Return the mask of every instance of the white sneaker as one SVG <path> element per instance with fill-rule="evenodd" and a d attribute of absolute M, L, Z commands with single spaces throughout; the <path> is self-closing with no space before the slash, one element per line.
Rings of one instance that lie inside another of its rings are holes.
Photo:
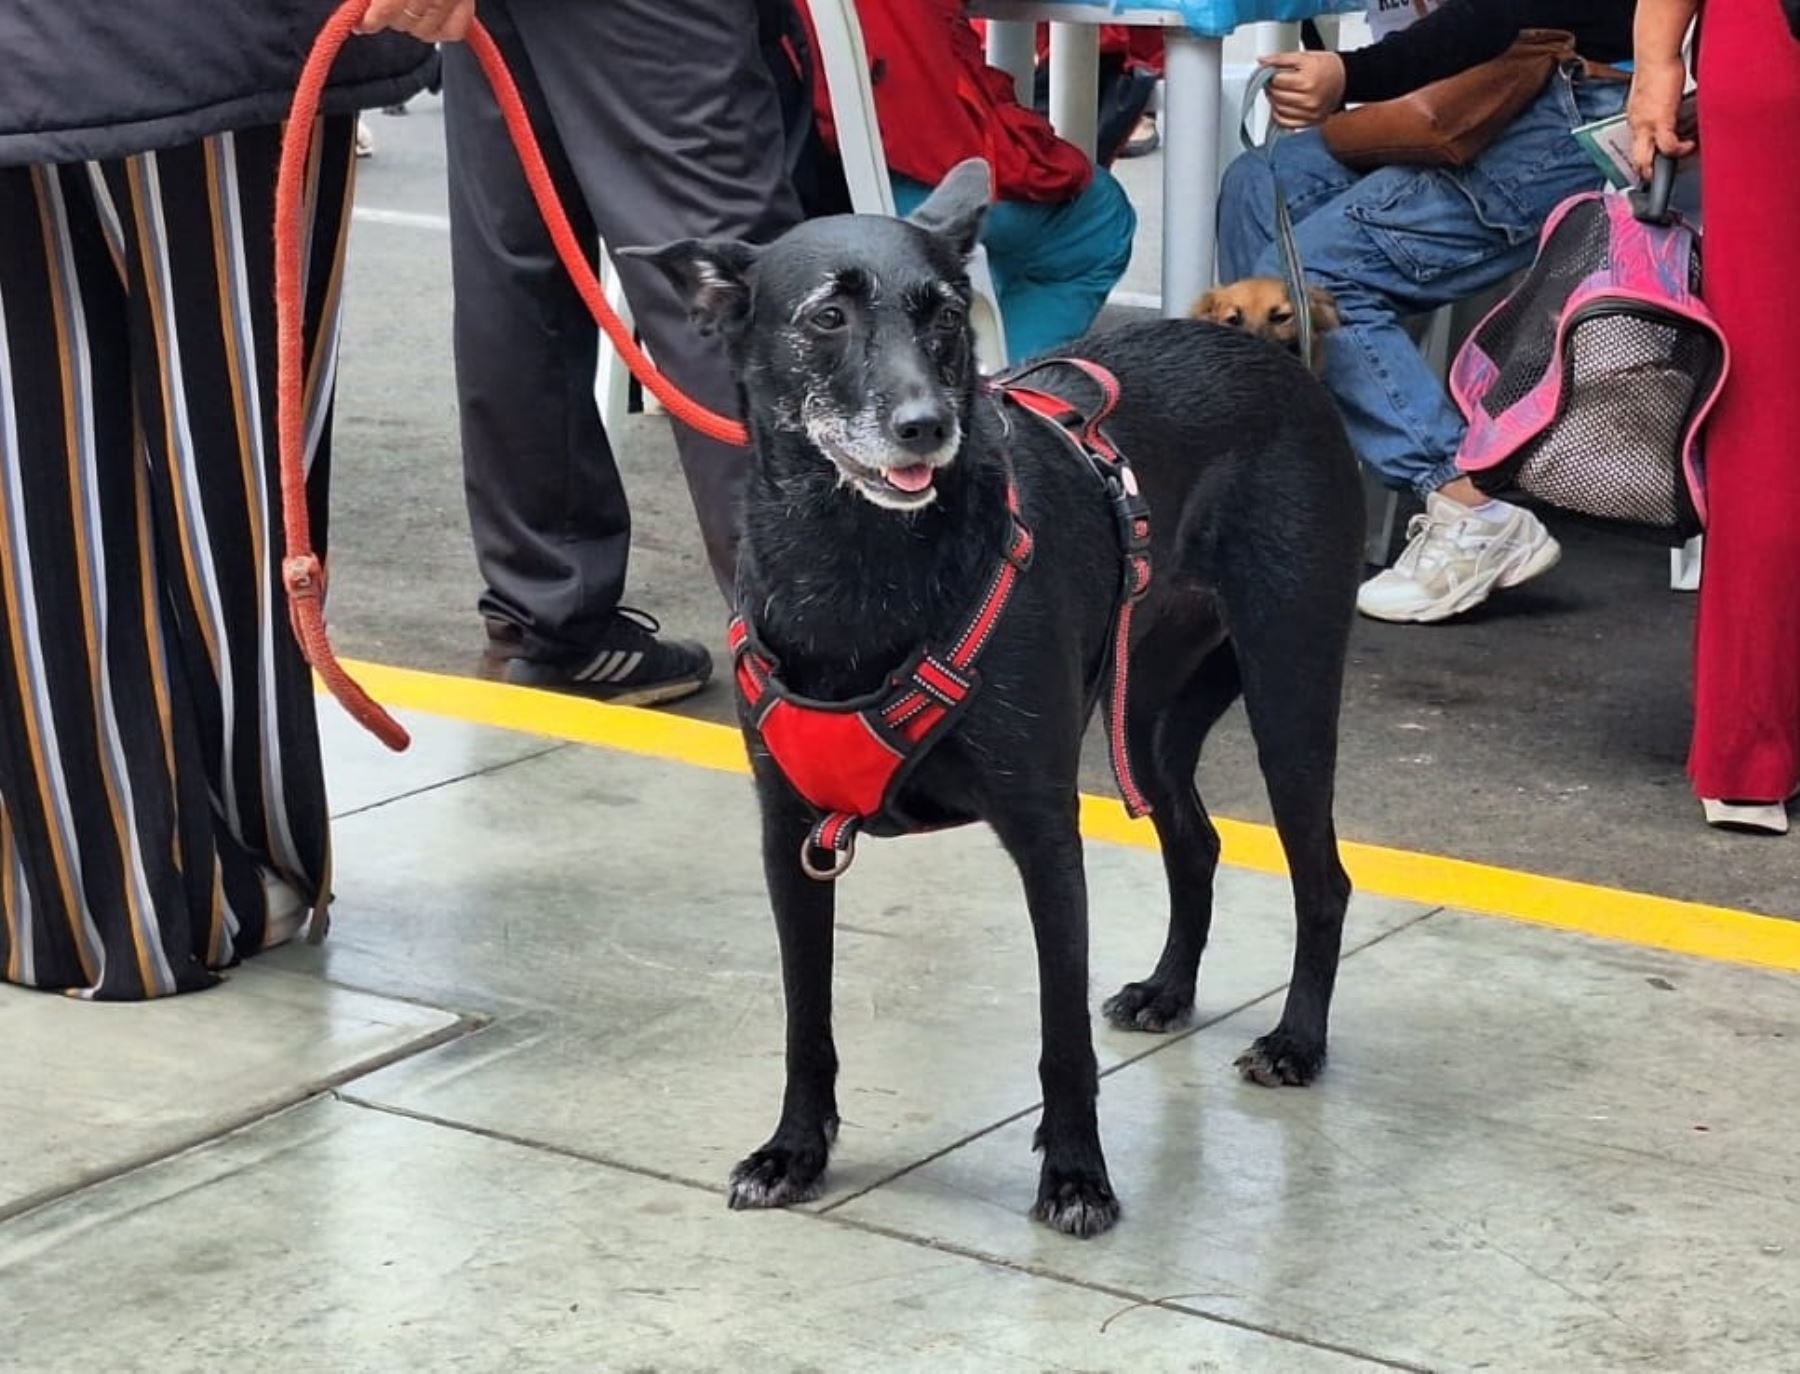
<path fill-rule="evenodd" d="M 1408 527 L 1409 542 L 1393 566 L 1361 585 L 1356 602 L 1363 615 L 1385 621 L 1407 623 L 1434 623 L 1465 612 L 1485 601 L 1495 589 L 1514 587 L 1552 568 L 1560 560 L 1561 548 L 1531 511 L 1502 503 L 1505 519 L 1492 520 L 1449 498 L 1434 493 L 1428 496 L 1426 512 L 1413 518 Z"/>
<path fill-rule="evenodd" d="M 375 141 L 372 134 L 363 119 L 359 117 L 356 124 L 355 141 L 355 158 L 364 159 L 371 157 L 375 150 Z"/>

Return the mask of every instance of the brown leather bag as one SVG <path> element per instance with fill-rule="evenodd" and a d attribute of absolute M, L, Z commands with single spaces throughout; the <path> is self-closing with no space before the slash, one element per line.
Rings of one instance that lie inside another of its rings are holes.
<path fill-rule="evenodd" d="M 1395 99 L 1372 103 L 1329 116 L 1320 126 L 1325 145 L 1338 161 L 1362 171 L 1390 165 L 1461 167 L 1473 161 L 1540 93 L 1559 65 L 1577 60 L 1574 35 L 1559 29 L 1523 29 L 1511 47 L 1498 57 Z"/>

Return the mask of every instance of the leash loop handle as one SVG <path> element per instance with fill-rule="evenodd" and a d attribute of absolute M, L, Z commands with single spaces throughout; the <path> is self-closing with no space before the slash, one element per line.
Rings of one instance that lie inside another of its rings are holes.
<path fill-rule="evenodd" d="M 302 72 L 283 134 L 275 200 L 275 281 L 277 324 L 277 427 L 285 549 L 281 572 L 293 631 L 307 662 L 348 713 L 392 750 L 404 750 L 410 743 L 408 733 L 340 666 L 329 640 L 323 609 L 325 573 L 312 545 L 305 471 L 302 260 L 305 231 L 302 215 L 308 162 L 319 103 L 330 68 L 366 8 L 367 0 L 348 0 L 324 24 Z"/>
<path fill-rule="evenodd" d="M 1270 163 L 1270 178 L 1274 208 L 1275 235 L 1281 255 L 1284 281 L 1295 320 L 1300 358 L 1310 367 L 1312 363 L 1314 336 L 1303 268 L 1286 199 L 1273 166 L 1272 149 L 1286 131 L 1272 116 L 1266 136 L 1259 141 L 1253 131 L 1252 122 L 1257 100 L 1265 95 L 1267 88 L 1283 69 L 1271 65 L 1258 68 L 1247 84 L 1240 113 L 1239 129 L 1241 145 L 1248 152 L 1260 154 Z"/>

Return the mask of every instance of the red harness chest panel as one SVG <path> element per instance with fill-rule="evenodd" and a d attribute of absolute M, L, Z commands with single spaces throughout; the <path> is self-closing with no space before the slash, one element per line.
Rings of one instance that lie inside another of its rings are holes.
<path fill-rule="evenodd" d="M 1031 559 L 1034 539 L 1021 517 L 1017 487 L 1008 471 L 1007 501 L 1011 524 L 1009 540 L 980 597 L 951 642 L 923 647 L 881 690 L 861 698 L 834 703 L 798 697 L 781 684 L 775 659 L 760 646 L 745 619 L 734 615 L 728 631 L 737 687 L 761 741 L 789 783 L 821 816 L 802 850 L 802 866 L 811 877 L 832 880 L 850 865 L 856 833 L 877 817 L 904 831 L 919 829 L 895 805 L 906 778 L 936 743 L 946 736 L 981 684 L 977 664 Z M 1118 383 L 1108 371 L 1081 359 L 1047 359 L 992 383 L 1003 400 L 1049 424 L 1097 472 L 1119 521 L 1124 561 L 1120 605 L 1114 626 L 1107 722 L 1114 769 L 1129 812 L 1139 816 L 1149 809 L 1132 776 L 1124 738 L 1130 610 L 1149 588 L 1149 515 L 1128 464 L 1099 427 L 1118 399 Z M 1056 365 L 1073 366 L 1092 378 L 1101 396 L 1093 410 L 1085 412 L 1054 393 L 1018 386 L 1019 378 Z"/>

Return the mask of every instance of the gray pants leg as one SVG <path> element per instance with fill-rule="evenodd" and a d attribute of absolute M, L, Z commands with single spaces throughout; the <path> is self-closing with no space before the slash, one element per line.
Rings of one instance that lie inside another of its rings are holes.
<path fill-rule="evenodd" d="M 467 492 L 477 555 L 488 589 L 482 609 L 523 627 L 529 654 L 562 657 L 593 643 L 623 591 L 629 532 L 628 509 L 592 394 L 598 332 L 554 257 L 486 83 L 466 51 L 446 46 L 445 78 L 456 316 L 455 339 Z M 779 100 L 760 51 L 755 0 L 715 0 L 693 5 L 647 0 L 484 0 L 482 14 L 516 75 L 578 235 L 623 247 L 703 235 L 769 240 L 800 218 L 788 179 Z M 696 333 L 673 291 L 653 268 L 627 259 L 620 272 L 639 329 L 659 365 L 684 391 L 717 411 L 736 413 L 737 395 L 721 345 Z M 676 425 L 677 446 L 715 578 L 728 598 L 735 569 L 738 511 L 748 455 Z"/>

